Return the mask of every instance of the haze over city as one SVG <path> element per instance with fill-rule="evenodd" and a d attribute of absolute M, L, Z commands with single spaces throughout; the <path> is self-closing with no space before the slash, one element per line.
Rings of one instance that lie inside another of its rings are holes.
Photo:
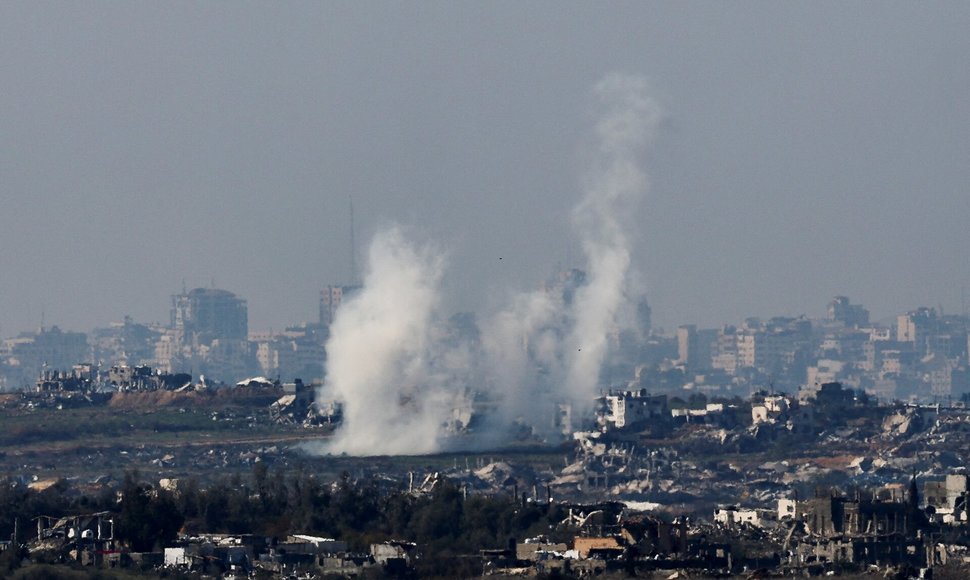
<path fill-rule="evenodd" d="M 660 328 L 689 322 L 712 327 L 753 315 L 822 315 L 829 297 L 844 293 L 864 302 L 877 320 L 923 304 L 960 312 L 967 273 L 970 106 L 967 101 L 970 9 L 963 3 L 882 3 L 878 12 L 858 3 L 617 4 L 607 11 L 588 4 L 228 4 L 183 2 L 160 4 L 68 4 L 4 3 L 0 8 L 0 200 L 0 334 L 8 336 L 48 323 L 82 331 L 130 315 L 139 320 L 166 320 L 171 295 L 185 285 L 226 287 L 249 301 L 250 328 L 261 329 L 314 319 L 321 286 L 348 283 L 351 276 L 349 206 L 354 203 L 358 262 L 362 265 L 371 237 L 392 222 L 450 250 L 442 295 L 449 310 L 493 310 L 514 292 L 533 289 L 555 269 L 583 264 L 581 244 L 568 225 L 572 209 L 582 196 L 594 114 L 591 87 L 613 71 L 645 78 L 665 114 L 638 162 L 649 176 L 649 191 L 636 211 L 632 258 Z"/>
<path fill-rule="evenodd" d="M 963 2 L 578 1 L 138 2 L 8 2 L 0 13 L 0 578 L 602 578 L 970 578 L 970 177 L 970 4 Z"/>

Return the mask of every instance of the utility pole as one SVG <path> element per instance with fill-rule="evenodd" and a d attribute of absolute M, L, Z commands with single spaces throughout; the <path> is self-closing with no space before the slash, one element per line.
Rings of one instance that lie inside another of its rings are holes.
<path fill-rule="evenodd" d="M 349 250 L 350 254 L 350 285 L 355 286 L 358 284 L 358 276 L 356 258 L 355 227 L 354 218 L 354 208 L 352 199 L 350 199 L 349 206 L 349 215 L 350 221 L 349 225 L 350 229 L 350 246 Z"/>

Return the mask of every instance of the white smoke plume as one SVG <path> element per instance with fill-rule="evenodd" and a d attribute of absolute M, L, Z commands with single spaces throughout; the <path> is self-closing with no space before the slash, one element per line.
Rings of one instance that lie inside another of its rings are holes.
<path fill-rule="evenodd" d="M 631 277 L 631 238 L 634 225 L 630 222 L 646 192 L 647 180 L 637 161 L 638 152 L 653 136 L 662 116 L 659 104 L 649 96 L 645 79 L 617 74 L 608 76 L 596 85 L 595 92 L 602 109 L 595 131 L 596 141 L 585 183 L 584 196 L 573 210 L 572 219 L 586 258 L 586 278 L 570 293 L 571 279 L 560 280 L 562 287 L 549 288 L 515 297 L 507 310 L 499 313 L 486 328 L 483 339 L 490 369 L 494 369 L 506 412 L 505 420 L 514 420 L 520 409 L 538 410 L 537 415 L 552 417 L 550 405 L 557 402 L 570 403 L 576 417 L 588 410 L 600 384 L 600 376 L 612 332 L 633 324 L 630 317 L 618 320 L 618 315 L 631 309 L 629 303 Z M 552 427 L 551 420 L 543 425 L 535 425 L 541 432 Z"/>
<path fill-rule="evenodd" d="M 559 345 L 561 338 L 556 320 L 562 311 L 562 300 L 551 293 L 535 292 L 514 297 L 509 308 L 500 312 L 488 321 L 482 331 L 482 349 L 489 378 L 490 394 L 498 403 L 490 420 L 489 428 L 485 433 L 508 435 L 510 426 L 517 421 L 531 423 L 540 432 L 552 427 L 553 404 L 558 401 L 543 395 L 547 390 L 542 372 L 559 368 Z M 534 425 L 535 419 L 541 417 L 550 418 L 545 424 Z M 497 437 L 486 437 L 485 444 L 496 442 Z"/>
<path fill-rule="evenodd" d="M 570 291 L 549 288 L 513 297 L 508 308 L 483 322 L 479 349 L 452 337 L 437 310 L 445 259 L 434 247 L 411 244 L 397 228 L 378 234 L 372 242 L 363 290 L 339 307 L 327 347 L 327 378 L 319 396 L 340 400 L 344 406 L 344 422 L 326 451 L 359 455 L 434 453 L 445 447 L 444 427 L 451 421 L 454 404 L 471 391 L 485 392 L 493 411 L 469 438 L 456 442 L 465 449 L 507 443 L 511 425 L 520 419 L 542 432 L 550 432 L 556 403 L 570 402 L 576 414 L 588 409 L 600 388 L 600 375 L 608 350 L 610 334 L 623 325 L 618 316 L 627 306 L 631 276 L 631 219 L 644 195 L 648 181 L 636 162 L 640 148 L 652 138 L 661 117 L 660 107 L 649 95 L 643 78 L 610 74 L 595 86 L 595 93 L 603 110 L 595 130 L 596 143 L 582 198 L 571 215 L 586 258 L 586 277 L 563 281 Z"/>
<path fill-rule="evenodd" d="M 596 127 L 598 146 L 593 169 L 589 175 L 585 196 L 573 211 L 573 221 L 580 236 L 587 261 L 587 283 L 578 289 L 573 304 L 574 323 L 567 341 L 568 362 L 565 387 L 567 397 L 575 405 L 581 405 L 595 393 L 600 371 L 606 355 L 608 335 L 618 324 L 617 316 L 628 294 L 631 262 L 630 217 L 636 215 L 637 206 L 645 194 L 647 181 L 638 164 L 637 154 L 646 141 L 652 138 L 661 117 L 661 109 L 656 101 L 647 96 L 645 79 L 614 74 L 607 77 L 597 84 L 595 91 L 606 111 Z"/>
<path fill-rule="evenodd" d="M 337 311 L 327 346 L 328 355 L 327 376 L 323 389 L 325 395 L 343 402 L 344 426 L 329 447 L 330 452 L 357 455 L 429 453 L 437 450 L 438 427 L 442 413 L 449 412 L 447 396 L 432 381 L 429 350 L 434 309 L 439 302 L 439 287 L 444 267 L 442 254 L 428 246 L 417 246 L 407 241 L 399 228 L 392 228 L 377 235 L 370 246 L 367 272 L 360 293 L 348 299 Z"/>

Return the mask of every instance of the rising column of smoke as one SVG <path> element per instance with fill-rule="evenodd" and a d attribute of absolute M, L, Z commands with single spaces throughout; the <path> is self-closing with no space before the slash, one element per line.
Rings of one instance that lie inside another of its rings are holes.
<path fill-rule="evenodd" d="M 430 246 L 418 246 L 409 242 L 398 228 L 392 228 L 375 235 L 369 250 L 368 269 L 360 292 L 343 303 L 336 314 L 326 348 L 328 353 L 327 376 L 318 398 L 335 398 L 343 403 L 344 420 L 333 441 L 322 451 L 355 455 L 388 455 L 432 453 L 438 450 L 439 425 L 442 416 L 450 412 L 448 395 L 434 379 L 430 363 L 433 319 L 440 300 L 439 289 L 444 266 L 443 255 Z"/>
<path fill-rule="evenodd" d="M 596 145 L 585 183 L 585 195 L 572 211 L 573 225 L 580 238 L 586 259 L 587 281 L 578 288 L 570 302 L 549 289 L 522 294 L 513 298 L 509 307 L 492 318 L 483 330 L 483 344 L 498 392 L 500 421 L 508 423 L 525 414 L 527 419 L 551 418 L 543 424 L 533 426 L 541 432 L 551 427 L 552 403 L 571 402 L 575 414 L 581 414 L 591 406 L 607 350 L 609 333 L 618 325 L 617 314 L 626 308 L 631 265 L 630 216 L 634 215 L 646 189 L 647 181 L 637 162 L 638 150 L 651 138 L 661 117 L 661 110 L 657 102 L 648 96 L 647 83 L 640 77 L 612 74 L 596 84 L 595 93 L 604 110 L 595 130 Z"/>
<path fill-rule="evenodd" d="M 609 333 L 617 326 L 617 314 L 623 307 L 627 295 L 631 258 L 629 217 L 635 215 L 637 207 L 646 192 L 647 178 L 638 165 L 637 155 L 641 147 L 652 137 L 661 118 L 661 109 L 657 102 L 647 95 L 647 82 L 641 77 L 613 74 L 606 77 L 596 85 L 595 92 L 606 111 L 596 126 L 597 147 L 593 168 L 588 177 L 584 199 L 574 208 L 572 216 L 587 260 L 587 283 L 577 291 L 573 304 L 574 325 L 566 343 L 567 361 L 565 393 L 574 404 L 589 401 L 596 388 L 606 353 Z"/>
<path fill-rule="evenodd" d="M 544 391 L 540 369 L 554 372 L 559 366 L 559 338 L 555 323 L 562 310 L 562 300 L 547 292 L 533 292 L 514 296 L 508 308 L 500 312 L 487 321 L 482 331 L 482 348 L 490 379 L 491 395 L 497 403 L 493 416 L 487 417 L 487 427 L 479 436 L 478 445 L 500 444 L 507 442 L 510 434 L 509 427 L 519 420 L 541 431 L 551 426 L 552 406 L 557 401 Z M 548 417 L 548 424 L 535 425 L 535 421 Z"/>
<path fill-rule="evenodd" d="M 497 411 L 469 447 L 500 443 L 509 436 L 508 426 L 520 416 L 542 431 L 551 427 L 552 404 L 566 400 L 580 413 L 591 405 L 607 349 L 607 339 L 625 299 L 631 261 L 629 226 L 622 217 L 632 215 L 646 188 L 646 178 L 636 164 L 636 153 L 652 134 L 660 118 L 660 107 L 646 95 L 646 84 L 642 78 L 612 75 L 597 84 L 595 92 L 607 110 L 595 128 L 598 144 L 583 198 L 572 214 L 587 260 L 587 281 L 568 303 L 548 290 L 515 296 L 510 307 L 485 323 L 482 334 L 483 366 L 491 375 L 484 383 L 495 387 Z M 444 260 L 433 248 L 410 244 L 397 228 L 377 235 L 372 243 L 363 290 L 339 307 L 327 347 L 327 378 L 319 398 L 336 398 L 344 403 L 344 422 L 326 451 L 359 455 L 432 453 L 441 449 L 442 422 L 447 422 L 454 400 L 470 387 L 484 385 L 469 382 L 479 361 L 471 360 L 469 351 L 436 339 L 441 329 L 435 325 Z"/>

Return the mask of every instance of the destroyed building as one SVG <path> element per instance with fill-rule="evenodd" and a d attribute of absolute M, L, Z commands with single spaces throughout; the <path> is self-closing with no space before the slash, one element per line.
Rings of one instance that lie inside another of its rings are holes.
<path fill-rule="evenodd" d="M 46 369 L 41 372 L 35 383 L 35 391 L 39 393 L 52 392 L 88 392 L 94 390 L 98 384 L 98 376 L 92 364 L 77 364 L 69 371 L 50 370 Z"/>
<path fill-rule="evenodd" d="M 827 562 L 847 564 L 908 564 L 918 566 L 932 565 L 933 555 L 936 551 L 927 532 L 933 529 L 925 513 L 920 508 L 918 488 L 914 477 L 904 494 L 898 485 L 879 490 L 857 493 L 855 497 L 829 492 L 797 503 L 795 522 L 790 530 L 794 531 L 799 523 L 803 525 L 806 535 L 799 539 L 795 552 L 798 563 Z"/>
<path fill-rule="evenodd" d="M 275 422 L 283 424 L 301 424 L 306 426 L 324 424 L 336 424 L 342 420 L 342 405 L 337 401 L 315 401 L 314 396 L 320 384 L 314 383 L 306 384 L 300 378 L 282 385 L 283 395 L 270 405 L 270 418 Z"/>
<path fill-rule="evenodd" d="M 171 390 L 178 389 L 192 382 L 191 375 L 184 373 L 161 373 L 147 365 L 131 367 L 123 365 L 116 365 L 109 369 L 107 375 L 107 383 L 119 391 L 138 391 Z"/>
<path fill-rule="evenodd" d="M 637 391 L 611 391 L 597 400 L 598 413 L 597 418 L 597 424 L 606 431 L 616 429 L 644 427 L 654 421 L 670 418 L 666 395 L 653 395 L 648 393 L 646 389 Z"/>
<path fill-rule="evenodd" d="M 258 366 L 256 356 L 256 345 L 248 341 L 248 311 L 246 301 L 226 290 L 197 288 L 172 296 L 171 325 L 163 334 L 156 345 L 155 354 L 156 364 L 166 372 L 174 372 L 181 369 L 189 369 L 198 374 L 206 374 L 223 380 L 232 381 L 254 374 Z"/>

